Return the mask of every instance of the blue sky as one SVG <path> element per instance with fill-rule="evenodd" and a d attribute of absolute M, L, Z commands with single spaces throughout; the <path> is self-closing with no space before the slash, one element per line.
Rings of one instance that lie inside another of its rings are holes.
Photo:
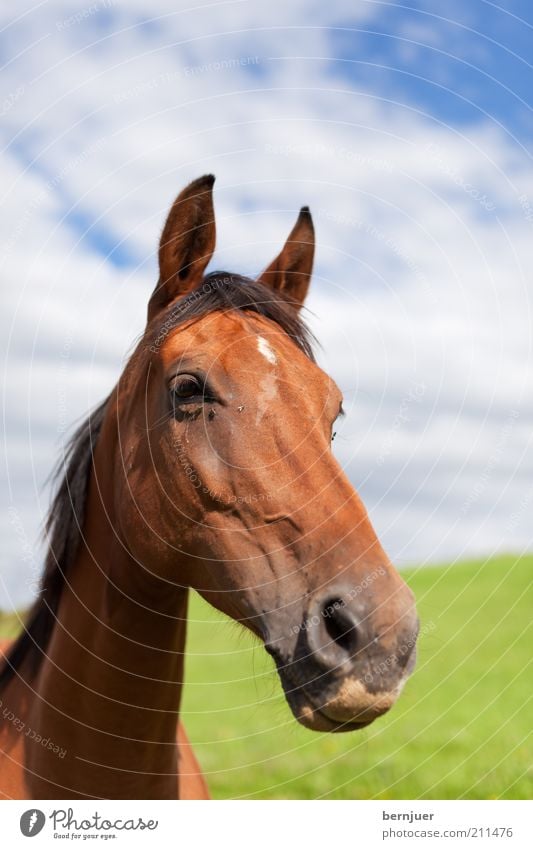
<path fill-rule="evenodd" d="M 529 3 L 401 3 L 233 0 L 195 5 L 167 0 L 122 0 L 90 3 L 50 0 L 0 11 L 2 232 L 0 263 L 3 290 L 5 483 L 3 487 L 0 606 L 27 602 L 43 554 L 37 536 L 50 496 L 44 481 L 72 424 L 111 389 L 142 326 L 147 298 L 156 278 L 155 247 L 169 203 L 184 184 L 202 173 L 215 172 L 219 243 L 214 264 L 254 275 L 279 250 L 301 205 L 310 204 L 318 236 L 316 274 L 310 302 L 310 321 L 322 344 L 321 360 L 345 391 L 347 412 L 334 448 L 364 500 L 391 556 L 400 566 L 531 548 L 532 468 L 531 240 L 533 223 L 532 117 L 533 11 Z"/>
<path fill-rule="evenodd" d="M 532 129 L 530 76 L 533 57 L 533 9 L 526 3 L 506 3 L 504 11 L 495 4 L 475 1 L 468 3 L 453 3 L 382 4 L 383 13 L 376 20 L 352 32 L 341 28 L 332 32 L 336 58 L 349 62 L 345 72 L 348 79 L 370 84 L 381 96 L 411 105 L 437 120 L 463 127 L 488 118 L 525 143 L 530 138 Z"/>

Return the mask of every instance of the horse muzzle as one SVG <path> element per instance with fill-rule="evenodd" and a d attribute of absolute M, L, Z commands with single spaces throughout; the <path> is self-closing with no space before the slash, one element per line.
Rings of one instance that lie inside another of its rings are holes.
<path fill-rule="evenodd" d="M 345 586 L 329 587 L 313 597 L 307 609 L 304 621 L 294 630 L 296 639 L 269 640 L 265 645 L 266 651 L 274 658 L 287 700 L 295 716 L 305 727 L 319 731 L 350 731 L 365 727 L 388 711 L 396 701 L 415 665 L 418 620 L 410 591 L 394 609 L 394 617 L 388 621 L 370 613 L 364 600 L 350 597 Z"/>

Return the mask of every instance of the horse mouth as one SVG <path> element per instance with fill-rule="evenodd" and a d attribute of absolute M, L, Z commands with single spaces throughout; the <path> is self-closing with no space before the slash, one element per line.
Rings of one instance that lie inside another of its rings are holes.
<path fill-rule="evenodd" d="M 313 731 L 335 733 L 356 731 L 365 728 L 389 710 L 396 700 L 403 686 L 403 681 L 394 691 L 370 694 L 358 679 L 350 679 L 340 684 L 337 690 L 331 697 L 318 699 L 307 691 L 305 685 L 297 685 L 290 679 L 285 670 L 278 670 L 285 696 L 295 718 L 306 728 Z"/>
<path fill-rule="evenodd" d="M 341 721 L 329 717 L 325 709 L 316 707 L 309 701 L 306 703 L 300 703 L 297 707 L 296 711 L 291 707 L 295 716 L 301 725 L 310 730 L 333 733 L 357 731 L 366 727 L 372 723 L 375 719 L 361 720 L 352 719 Z"/>

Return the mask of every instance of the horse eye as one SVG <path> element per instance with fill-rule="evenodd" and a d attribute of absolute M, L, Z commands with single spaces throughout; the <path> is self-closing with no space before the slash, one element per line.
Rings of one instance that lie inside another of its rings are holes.
<path fill-rule="evenodd" d="M 203 387 L 201 382 L 196 376 L 187 374 L 180 374 L 175 376 L 169 384 L 169 388 L 175 399 L 184 401 L 193 399 L 203 395 Z"/>

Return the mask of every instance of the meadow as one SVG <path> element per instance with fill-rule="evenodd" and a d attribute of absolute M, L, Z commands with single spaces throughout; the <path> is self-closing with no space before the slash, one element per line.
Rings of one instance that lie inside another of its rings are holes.
<path fill-rule="evenodd" d="M 368 728 L 352 734 L 319 734 L 305 730 L 293 719 L 268 656 L 257 641 L 194 595 L 191 600 L 185 691 L 182 716 L 215 798 L 347 799 L 530 798 L 533 791 L 531 756 L 532 695 L 531 630 L 533 556 L 519 558 L 509 557 L 402 572 L 416 594 L 421 623 L 417 667 L 395 708 Z M 0 636 L 12 636 L 18 627 L 15 616 L 0 619 Z"/>

